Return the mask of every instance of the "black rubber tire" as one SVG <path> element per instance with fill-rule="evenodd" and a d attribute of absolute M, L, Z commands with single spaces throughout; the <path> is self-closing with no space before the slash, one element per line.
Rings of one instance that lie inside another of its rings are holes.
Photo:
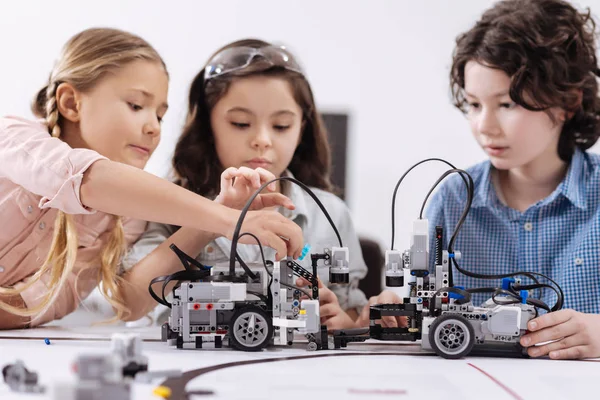
<path fill-rule="evenodd" d="M 238 350 L 250 352 L 255 351 L 259 351 L 268 346 L 273 336 L 273 329 L 272 320 L 264 310 L 258 306 L 248 305 L 235 311 L 229 323 L 229 337 L 230 345 Z M 248 317 L 255 317 L 255 326 L 251 327 L 243 326 L 248 323 Z M 249 328 L 249 332 L 244 329 Z M 256 329 L 257 325 L 260 328 Z"/>
<path fill-rule="evenodd" d="M 431 325 L 429 329 L 429 343 L 437 355 L 447 359 L 458 359 L 469 355 L 475 344 L 475 337 L 474 330 L 470 322 L 464 316 L 457 314 L 444 314 L 436 319 Z M 450 348 L 447 344 L 449 340 L 453 342 L 459 341 L 457 348 Z M 448 327 L 448 332 L 441 332 Z"/>

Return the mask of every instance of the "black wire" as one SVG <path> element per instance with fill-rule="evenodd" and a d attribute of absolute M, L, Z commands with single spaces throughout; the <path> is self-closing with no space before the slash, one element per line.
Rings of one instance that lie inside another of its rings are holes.
<path fill-rule="evenodd" d="M 439 179 L 437 180 L 428 193 L 422 205 L 419 218 L 422 219 L 422 215 L 426 204 L 430 196 L 438 185 L 448 176 L 454 173 L 458 173 L 462 178 L 468 180 L 465 183 L 467 191 L 467 200 L 463 212 L 456 225 L 453 233 L 448 244 L 448 252 L 453 254 L 453 244 L 462 226 L 463 225 L 470 210 L 474 194 L 474 184 L 471 176 L 464 170 L 455 168 L 450 170 L 445 171 Z"/>
<path fill-rule="evenodd" d="M 176 282 L 176 289 L 182 281 L 187 281 L 196 282 L 200 281 L 209 282 L 247 282 L 244 278 L 217 275 L 213 276 L 210 275 L 210 269 L 195 259 L 184 252 L 173 243 L 168 247 L 176 254 L 184 268 L 184 270 L 168 275 L 160 276 L 152 279 L 148 287 L 151 297 L 160 304 L 172 308 L 172 304 L 166 299 L 166 288 L 170 282 Z M 257 278 L 238 255 L 242 265 L 251 279 Z M 157 295 L 152 286 L 157 283 L 162 283 L 160 297 Z M 193 268 L 194 266 L 198 269 Z"/>
<path fill-rule="evenodd" d="M 494 287 L 482 287 L 480 288 L 472 288 L 466 289 L 466 291 L 473 294 L 478 293 L 491 293 L 498 289 Z"/>
<path fill-rule="evenodd" d="M 460 174 L 464 181 L 466 176 L 468 183 L 466 183 L 467 193 L 468 197 L 467 202 L 469 205 L 469 210 L 474 194 L 474 184 L 471 176 L 466 171 L 457 168 L 453 168 L 444 172 L 431 188 L 423 201 L 422 206 L 420 210 L 419 219 L 423 219 L 423 213 L 427 202 L 430 196 L 438 185 L 446 178 L 450 175 L 454 173 Z"/>
<path fill-rule="evenodd" d="M 204 265 L 178 248 L 173 242 L 169 247 L 178 257 L 180 261 L 186 270 L 195 270 L 189 265 L 192 264 L 201 270 L 205 270 L 210 269 Z"/>
<path fill-rule="evenodd" d="M 511 273 L 503 274 L 488 275 L 473 273 L 463 269 L 457 263 L 455 258 L 451 258 L 451 263 L 453 263 L 459 272 L 467 276 L 480 279 L 500 279 L 518 276 L 525 276 L 535 281 L 537 283 L 531 287 L 534 288 L 538 288 L 547 287 L 553 290 L 557 295 L 557 302 L 551 309 L 553 312 L 561 309 L 564 303 L 564 293 L 561 287 L 551 278 L 543 274 L 535 272 L 527 272 L 519 271 Z M 555 287 L 545 284 L 540 284 L 534 276 L 538 276 L 551 282 Z"/>
<path fill-rule="evenodd" d="M 449 276 L 452 277 L 452 264 L 456 267 L 458 271 L 464 275 L 481 279 L 499 279 L 517 276 L 525 276 L 535 282 L 535 287 L 538 288 L 548 287 L 555 291 L 557 295 L 557 302 L 553 308 L 553 310 L 561 309 L 564 301 L 564 293 L 557 283 L 545 275 L 533 272 L 518 271 L 514 273 L 490 275 L 478 274 L 462 269 L 458 264 L 455 257 L 451 257 L 450 261 Z M 445 172 L 436 182 L 430 190 L 423 203 L 420 213 L 421 218 L 427 201 L 429 197 L 440 183 L 448 176 L 453 173 L 459 173 L 465 181 L 465 175 L 468 181 L 467 188 L 468 193 L 466 205 L 448 244 L 448 252 L 454 256 L 453 246 L 461 227 L 462 227 L 470 210 L 474 194 L 474 184 L 471 176 L 466 171 L 458 169 L 453 169 Z M 551 281 L 558 288 L 558 292 L 553 286 L 542 284 L 536 279 L 536 275 Z M 451 283 L 452 285 L 452 279 L 449 279 Z M 541 304 L 546 304 L 544 303 L 540 301 Z"/>
<path fill-rule="evenodd" d="M 548 279 L 546 276 L 538 273 L 522 271 L 512 272 L 514 273 L 498 274 L 481 274 L 468 271 L 459 266 L 457 262 L 455 256 L 449 260 L 455 266 L 458 271 L 464 275 L 475 278 L 482 279 L 500 279 L 518 276 L 524 276 L 532 280 L 536 285 L 540 284 L 535 275 L 538 275 Z"/>
<path fill-rule="evenodd" d="M 479 274 L 462 269 L 459 265 L 454 256 L 451 256 L 450 261 L 449 276 L 452 277 L 452 265 L 454 265 L 458 271 L 464 275 L 481 279 L 499 279 L 517 276 L 525 276 L 532 280 L 535 284 L 536 288 L 548 287 L 555 291 L 557 295 L 557 301 L 552 310 L 555 311 L 561 309 L 564 302 L 564 294 L 561 287 L 553 280 L 547 276 L 539 273 L 522 271 L 512 273 L 491 275 Z M 454 255 L 453 246 L 461 227 L 464 223 L 470 209 L 474 193 L 474 184 L 472 178 L 467 172 L 457 169 L 447 171 L 442 175 L 431 189 L 422 205 L 420 218 L 428 198 L 438 184 L 449 175 L 452 173 L 459 173 L 461 176 L 466 175 L 469 182 L 467 203 L 459 220 L 456 226 L 452 236 L 448 244 L 448 251 L 451 255 Z M 541 285 L 535 276 L 538 276 L 548 280 L 554 284 L 558 290 L 549 285 Z M 538 304 L 543 304 L 545 309 L 550 308 L 540 300 Z"/>
<path fill-rule="evenodd" d="M 260 193 L 263 190 L 272 183 L 278 181 L 289 181 L 296 184 L 302 188 L 305 192 L 311 196 L 324 214 L 334 231 L 341 247 L 343 247 L 343 242 L 335 224 L 327 211 L 321 202 L 308 186 L 293 178 L 289 177 L 279 177 L 263 184 L 249 199 L 242 210 L 238 220 L 232 237 L 232 241 L 230 257 L 230 275 L 235 275 L 235 261 L 237 254 L 237 246 L 241 228 L 243 221 L 253 202 Z"/>
<path fill-rule="evenodd" d="M 515 304 L 523 301 L 523 297 L 515 291 L 539 289 L 543 287 L 547 287 L 551 289 L 559 296 L 558 292 L 553 286 L 545 284 L 523 285 L 515 285 L 513 284 L 509 290 L 511 296 L 518 301 L 508 302 L 503 301 L 499 302 L 495 300 L 496 295 L 507 294 L 505 289 L 501 289 L 492 287 L 487 287 L 466 289 L 467 292 L 472 293 L 493 293 L 492 300 L 496 304 L 502 305 L 507 304 Z M 527 297 L 525 302 L 528 304 L 545 309 L 549 312 L 552 310 L 546 303 L 538 299 Z"/>
<path fill-rule="evenodd" d="M 437 161 L 445 163 L 453 169 L 457 169 L 454 165 L 447 161 L 440 158 L 430 158 L 421 161 L 415 164 L 406 171 L 401 177 L 397 183 L 394 190 L 392 200 L 392 231 L 391 246 L 391 250 L 395 249 L 394 248 L 395 234 L 395 206 L 397 193 L 400 185 L 404 179 L 408 174 L 411 171 L 418 166 L 424 163 L 432 161 Z M 463 182 L 467 183 L 463 176 Z"/>
<path fill-rule="evenodd" d="M 532 305 L 535 307 L 536 311 L 536 318 L 537 316 L 537 308 L 542 308 L 549 312 L 555 311 L 554 310 L 549 308 L 544 302 L 538 299 L 532 298 L 528 298 L 527 301 L 527 303 Z"/>
<path fill-rule="evenodd" d="M 257 277 L 251 270 L 243 260 L 237 251 L 236 249 L 236 256 L 235 260 L 239 262 L 241 264 L 240 265 L 244 271 L 250 278 L 250 279 L 255 280 Z M 232 277 L 235 275 L 229 275 Z"/>
<path fill-rule="evenodd" d="M 182 270 L 170 275 L 160 276 L 151 280 L 148 289 L 151 297 L 159 303 L 168 307 L 171 308 L 171 304 L 166 299 L 165 288 L 172 281 L 176 281 L 176 286 L 182 281 L 195 281 L 204 280 L 210 277 L 210 270 L 200 270 L 196 271 L 190 270 Z M 157 295 L 152 287 L 154 284 L 162 282 L 161 297 Z"/>
<path fill-rule="evenodd" d="M 520 271 L 514 273 L 490 275 L 479 274 L 470 272 L 461 268 L 455 258 L 453 247 L 461 227 L 464 223 L 470 210 L 474 194 L 474 183 L 472 177 L 466 171 L 456 168 L 450 163 L 442 159 L 436 158 L 430 158 L 422 161 L 414 165 L 408 170 L 403 175 L 398 182 L 394 191 L 392 203 L 392 249 L 394 248 L 395 222 L 395 203 L 398 187 L 408 173 L 417 166 L 428 161 L 441 161 L 453 168 L 443 173 L 430 190 L 424 200 L 420 211 L 419 218 L 422 219 L 425 206 L 430 196 L 438 185 L 448 176 L 454 173 L 458 173 L 465 184 L 467 191 L 467 202 L 462 214 L 457 223 L 447 246 L 449 255 L 451 255 L 449 269 L 449 281 L 451 286 L 453 286 L 452 271 L 452 264 L 456 267 L 458 271 L 464 275 L 481 279 L 499 279 L 517 276 L 524 276 L 536 283 L 529 288 L 540 288 L 547 287 L 553 290 L 557 295 L 557 301 L 552 310 L 553 311 L 561 309 L 564 302 L 564 294 L 561 287 L 553 280 L 545 275 L 539 273 Z M 529 298 L 527 300 L 544 309 L 550 309 L 547 305 L 540 300 Z M 539 276 L 546 279 L 554 284 L 556 288 L 550 285 L 540 284 L 535 276 Z M 487 291 L 492 288 L 469 289 L 470 292 L 475 293 L 479 290 Z M 432 300 L 439 294 L 440 290 L 433 296 Z"/>
<path fill-rule="evenodd" d="M 522 297 L 519 295 L 511 291 L 503 289 L 496 289 L 493 293 L 491 297 L 493 302 L 498 305 L 506 305 L 517 304 L 522 302 Z M 504 300 L 497 300 L 496 297 L 502 295 Z"/>
<path fill-rule="evenodd" d="M 522 303 L 523 297 L 513 292 L 502 289 L 497 289 L 492 296 L 492 300 L 495 304 L 502 305 L 508 305 L 513 304 Z M 546 303 L 540 300 L 532 298 L 525 299 L 526 303 L 535 307 L 541 308 L 549 312 L 553 311 Z M 506 300 L 500 301 L 496 300 L 496 296 L 503 295 L 514 298 L 511 300 Z"/>
<path fill-rule="evenodd" d="M 555 282 L 551 279 L 544 275 L 544 277 L 552 282 L 556 287 L 546 284 L 522 285 L 513 285 L 514 290 L 526 290 L 537 289 L 548 288 L 554 291 L 557 297 L 557 301 L 551 310 L 548 306 L 548 311 L 556 311 L 561 309 L 563 305 L 564 301 L 564 294 L 561 287 Z M 539 299 L 535 299 L 544 304 L 546 304 Z"/>
<path fill-rule="evenodd" d="M 466 171 L 458 169 L 453 169 L 445 172 L 435 183 L 428 193 L 422 205 L 419 218 L 422 218 L 425 206 L 430 196 L 438 185 L 447 177 L 451 174 L 456 173 L 460 174 L 465 182 L 465 175 L 468 181 L 467 188 L 467 202 L 461 216 L 458 221 L 450 240 L 448 244 L 448 253 L 454 254 L 453 246 L 460 230 L 465 221 L 471 206 L 474 195 L 474 184 L 471 176 Z M 450 261 L 449 276 L 452 285 L 452 264 L 456 267 L 458 271 L 467 276 L 482 279 L 498 279 L 515 276 L 525 276 L 534 281 L 538 288 L 549 287 L 555 291 L 560 298 L 557 302 L 558 308 L 562 307 L 563 297 L 559 295 L 553 287 L 547 285 L 543 286 L 539 286 L 539 282 L 535 277 L 536 273 L 532 273 L 521 271 L 510 274 L 490 275 L 478 274 L 467 271 L 461 268 L 458 264 L 455 257 L 452 257 Z M 547 277 L 540 274 L 543 278 L 550 279 Z"/>
<path fill-rule="evenodd" d="M 166 275 L 168 276 L 160 276 L 153 279 L 151 281 L 149 285 L 149 292 L 152 298 L 160 304 L 161 304 L 170 308 L 171 308 L 171 304 L 165 299 L 164 295 L 164 293 L 162 297 L 160 297 L 155 293 L 153 288 L 152 287 L 153 284 L 161 282 L 163 282 L 170 276 Z"/>
<path fill-rule="evenodd" d="M 474 184 L 471 176 L 465 170 L 454 168 L 444 172 L 431 188 L 423 201 L 419 216 L 422 220 L 422 215 L 426 204 L 430 196 L 438 185 L 446 178 L 453 173 L 458 173 L 465 184 L 467 192 L 467 202 L 460 218 L 456 225 L 449 242 L 448 247 L 448 252 L 453 254 L 453 244 L 470 210 L 474 194 Z M 448 279 L 450 286 L 454 286 L 453 277 L 452 264 L 450 264 L 448 274 Z"/>
<path fill-rule="evenodd" d="M 240 235 L 239 238 L 241 238 L 244 236 L 250 236 L 255 239 L 259 247 L 262 260 L 266 270 L 270 277 L 273 274 L 268 270 L 267 266 L 267 262 L 265 257 L 263 248 L 262 244 L 258 238 L 258 237 L 253 234 L 249 232 L 247 232 Z"/>
<path fill-rule="evenodd" d="M 177 281 L 176 286 L 183 280 L 187 280 L 196 281 L 204 279 L 210 274 L 210 269 L 178 248 L 173 242 L 169 247 L 177 256 L 185 269 L 169 275 L 160 276 L 156 278 L 152 279 L 148 287 L 149 292 L 152 298 L 161 304 L 171 308 L 171 304 L 166 299 L 165 288 L 172 281 Z M 161 297 L 157 295 L 152 287 L 154 284 L 162 282 Z M 198 269 L 193 269 L 192 265 L 196 267 Z"/>
<path fill-rule="evenodd" d="M 470 302 L 472 293 L 477 293 L 492 292 L 491 300 L 498 305 L 508 305 L 522 303 L 523 299 L 521 295 L 509 290 L 488 287 L 484 288 L 476 288 L 464 290 L 453 287 L 444 287 L 435 292 L 430 299 L 429 308 L 430 315 L 434 315 L 435 311 L 435 298 L 440 294 L 444 292 L 455 293 L 463 296 L 463 299 L 457 299 L 456 304 L 462 304 Z M 534 308 L 541 308 L 549 312 L 553 310 L 545 303 L 537 299 L 531 298 L 524 299 L 527 304 L 534 306 Z M 504 296 L 503 300 L 498 300 L 496 296 Z M 507 301 L 506 297 L 512 298 Z"/>

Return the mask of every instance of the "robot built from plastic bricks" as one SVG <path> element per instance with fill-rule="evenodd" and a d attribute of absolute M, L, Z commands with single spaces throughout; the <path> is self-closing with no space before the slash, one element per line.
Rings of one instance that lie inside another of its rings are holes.
<path fill-rule="evenodd" d="M 258 351 L 270 345 L 289 345 L 293 343 L 295 331 L 307 335 L 309 351 L 329 347 L 326 327 L 320 324 L 317 276 L 320 259 L 329 271 L 329 280 L 333 283 L 344 284 L 349 282 L 349 256 L 347 247 L 333 247 L 321 253 L 311 253 L 312 273 L 290 258 L 274 263 L 257 266 L 246 266 L 247 271 L 237 265 L 233 282 L 221 281 L 227 271 L 222 266 L 207 269 L 202 280 L 182 280 L 174 290 L 169 321 L 163 325 L 163 340 L 182 348 L 186 347 L 199 348 L 209 347 L 219 348 L 228 342 L 229 346 L 242 351 Z M 294 287 L 295 276 L 300 276 L 313 284 L 310 299 L 302 299 L 304 290 Z M 175 252 L 186 261 L 194 260 L 173 247 Z"/>
<path fill-rule="evenodd" d="M 484 352 L 500 353 L 505 352 L 523 352 L 518 342 L 521 335 L 525 333 L 527 322 L 536 316 L 535 307 L 525 301 L 528 297 L 527 291 L 520 291 L 521 301 L 508 304 L 498 304 L 490 299 L 481 306 L 474 306 L 469 299 L 468 292 L 456 287 L 449 287 L 449 266 L 452 258 L 460 260 L 460 253 L 456 252 L 452 254 L 441 250 L 442 228 L 436 227 L 436 260 L 435 273 L 429 273 L 427 220 L 415 221 L 412 243 L 410 249 L 403 252 L 392 250 L 386 251 L 386 284 L 390 287 L 403 287 L 405 283 L 409 285 L 409 296 L 403 299 L 403 304 L 382 304 L 371 306 L 368 338 L 382 340 L 405 341 L 414 341 L 421 340 L 422 349 L 435 351 L 439 355 L 446 358 L 460 358 L 468 355 L 475 349 Z M 337 331 L 334 335 L 336 348 L 345 347 L 347 343 L 365 340 L 364 332 L 354 331 Z M 403 316 L 407 318 L 407 327 L 387 328 L 375 322 L 384 316 Z M 506 279 L 503 283 L 508 291 L 512 281 Z"/>
<path fill-rule="evenodd" d="M 312 266 L 307 269 L 290 257 L 278 262 L 266 261 L 259 239 L 250 233 L 240 233 L 242 223 L 249 206 L 256 197 L 270 182 L 264 184 L 248 201 L 240 216 L 232 241 L 230 262 L 228 266 L 206 267 L 173 245 L 170 246 L 182 263 L 184 270 L 172 275 L 154 278 L 149 287 L 150 294 L 157 302 L 171 308 L 169 320 L 162 327 L 162 339 L 179 348 L 219 348 L 226 344 L 241 351 L 258 351 L 270 345 L 292 346 L 295 332 L 303 333 L 308 339 L 308 350 L 330 349 L 330 340 L 326 327 L 320 323 L 318 280 L 339 284 L 347 284 L 349 280 L 349 250 L 343 246 L 340 234 L 324 206 L 309 188 L 293 178 L 283 177 L 275 180 L 288 181 L 298 185 L 312 197 L 330 223 L 339 241 L 339 246 L 324 249 L 322 253 L 309 253 L 311 247 L 305 246 L 301 259 L 308 256 Z M 237 253 L 237 240 L 246 235 L 253 237 L 259 245 L 262 257 L 262 263 L 251 265 L 246 264 Z M 298 275 L 311 283 L 310 293 L 293 285 Z M 172 281 L 178 282 L 172 292 L 172 302 L 165 297 L 165 287 Z M 153 285 L 162 282 L 162 291 L 159 295 L 154 292 Z M 328 270 L 320 274 L 327 275 L 327 280 L 317 272 L 324 269 Z"/>
<path fill-rule="evenodd" d="M 408 287 L 408 296 L 404 298 L 402 304 L 378 304 L 370 307 L 370 327 L 366 330 L 343 330 L 334 332 L 335 348 L 345 347 L 350 342 L 359 342 L 369 339 L 397 341 L 420 341 L 423 350 L 432 350 L 441 357 L 452 359 L 459 358 L 475 353 L 489 355 L 526 356 L 526 351 L 519 344 L 520 337 L 526 332 L 528 321 L 538 315 L 538 307 L 553 312 L 562 307 L 563 295 L 561 288 L 549 278 L 541 274 L 532 272 L 522 272 L 494 275 L 483 275 L 464 270 L 458 264 L 462 254 L 452 249 L 456 237 L 468 214 L 473 196 L 473 180 L 467 173 L 440 159 L 428 159 L 416 164 L 406 172 L 397 184 L 394 194 L 393 207 L 399 185 L 408 172 L 423 162 L 432 161 L 442 161 L 451 167 L 435 184 L 425 199 L 421 211 L 422 216 L 426 201 L 439 183 L 449 175 L 455 173 L 460 174 L 468 193 L 464 211 L 449 241 L 447 250 L 443 249 L 443 227 L 435 226 L 434 270 L 430 271 L 429 232 L 428 220 L 421 218 L 414 222 L 410 248 L 402 252 L 393 249 L 393 232 L 392 237 L 392 250 L 387 250 L 385 256 L 386 286 L 391 287 Z M 452 285 L 453 266 L 460 273 L 479 279 L 497 280 L 502 279 L 501 287 L 475 288 L 466 289 Z M 530 295 L 530 291 L 544 288 L 553 289 L 557 296 L 557 303 L 551 308 L 540 300 Z M 378 321 L 384 316 L 402 316 L 407 318 L 407 327 L 384 328 Z M 471 293 L 486 293 L 492 293 L 491 298 L 478 307 L 471 302 Z M 533 283 L 526 285 L 522 284 L 519 276 L 529 278 Z M 540 276 L 553 284 L 539 283 Z"/>
<path fill-rule="evenodd" d="M 340 246 L 311 255 L 312 271 L 307 270 L 290 258 L 276 263 L 263 260 L 263 265 L 248 267 L 236 252 L 237 239 L 250 233 L 240 235 L 239 229 L 247 208 L 242 211 L 233 241 L 229 268 L 207 268 L 172 245 L 172 249 L 179 257 L 186 270 L 170 276 L 156 278 L 150 285 L 150 293 L 158 302 L 172 308 L 169 322 L 163 325 L 163 340 L 182 348 L 221 347 L 226 340 L 231 347 L 245 351 L 256 351 L 271 345 L 292 345 L 294 329 L 308 337 L 308 350 L 315 350 L 346 347 L 348 343 L 375 339 L 385 341 L 421 341 L 422 348 L 446 358 L 461 358 L 474 352 L 503 355 L 525 355 L 524 349 L 519 345 L 519 339 L 525 333 L 528 321 L 537 316 L 538 308 L 554 312 L 562 307 L 563 295 L 559 285 L 539 273 L 523 272 L 501 275 L 485 275 L 473 273 L 460 268 L 461 253 L 451 248 L 470 208 L 474 190 L 472 178 L 465 172 L 440 159 L 428 159 L 416 164 L 405 173 L 396 186 L 392 203 L 392 222 L 397 189 L 404 178 L 415 166 L 428 161 L 442 161 L 451 167 L 435 184 L 425 199 L 419 219 L 414 222 L 410 248 L 402 252 L 392 249 L 385 252 L 386 282 L 387 287 L 408 287 L 408 295 L 401 304 L 378 304 L 370 307 L 370 326 L 366 329 L 339 330 L 328 336 L 326 327 L 320 324 L 317 277 L 317 264 L 321 259 L 329 270 L 329 281 L 340 284 L 348 283 L 349 249 L 343 246 L 338 232 L 326 211 L 314 196 L 338 237 Z M 439 183 L 452 173 L 460 174 L 468 193 L 464 211 L 446 249 L 442 248 L 444 232 L 441 227 L 435 227 L 434 271 L 429 268 L 429 223 L 422 216 L 426 201 Z M 481 279 L 502 280 L 501 288 L 468 288 L 454 287 L 452 281 L 453 267 L 460 273 Z M 530 294 L 532 290 L 550 288 L 557 293 L 557 303 L 551 308 Z M 385 316 L 405 316 L 409 326 L 392 328 L 383 327 L 378 321 Z M 293 286 L 294 276 L 301 276 L 311 283 L 312 291 L 311 298 L 302 300 L 302 290 Z M 471 293 L 491 292 L 491 298 L 479 307 L 471 303 Z M 165 297 L 165 286 L 172 281 L 178 281 L 171 303 Z M 162 298 L 155 294 L 151 284 L 163 282 Z M 529 285 L 522 285 L 519 276 L 533 280 Z M 555 285 L 538 282 L 537 277 L 545 278 Z M 309 189 L 291 178 L 279 178 L 297 183 L 310 193 Z M 267 182 L 248 202 L 249 206 Z"/>

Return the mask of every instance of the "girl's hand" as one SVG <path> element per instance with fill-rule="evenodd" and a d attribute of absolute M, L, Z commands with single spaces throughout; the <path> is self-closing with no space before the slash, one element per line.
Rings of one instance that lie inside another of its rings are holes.
<path fill-rule="evenodd" d="M 265 183 L 275 179 L 275 176 L 270 172 L 262 168 L 252 169 L 245 167 L 236 168 L 230 167 L 223 172 L 221 176 L 221 190 L 215 201 L 228 207 L 238 209 L 242 209 L 250 197 Z M 266 193 L 262 192 L 256 197 L 249 210 L 257 210 L 269 207 L 278 206 L 282 206 L 291 210 L 295 208 L 290 199 L 280 193 L 273 193 L 277 187 L 276 183 L 272 182 L 266 189 L 272 193 Z"/>
<path fill-rule="evenodd" d="M 332 331 L 342 329 L 355 328 L 355 322 L 340 306 L 337 296 L 327 287 L 322 284 L 321 280 L 318 280 L 320 313 L 321 324 L 327 326 L 328 331 Z M 300 287 L 307 287 L 311 284 L 306 280 L 302 278 L 297 278 L 296 285 Z"/>
<path fill-rule="evenodd" d="M 368 327 L 370 324 L 370 306 L 378 304 L 398 304 L 402 303 L 402 299 L 395 293 L 386 289 L 380 295 L 371 297 L 368 304 L 364 306 L 364 307 L 356 322 L 357 327 Z M 379 323 L 384 327 L 407 327 L 407 318 L 402 316 L 384 316 L 381 321 L 377 320 L 376 322 Z"/>
<path fill-rule="evenodd" d="M 260 241 L 262 245 L 275 249 L 277 262 L 288 255 L 296 259 L 301 256 L 303 245 L 303 233 L 301 228 L 294 222 L 275 211 L 259 210 L 261 211 L 249 211 L 245 216 L 240 232 L 240 234 L 248 232 L 254 234 Z M 239 243 L 256 244 L 256 242 L 251 236 L 244 236 Z M 231 241 L 234 231 L 234 226 L 226 236 Z"/>

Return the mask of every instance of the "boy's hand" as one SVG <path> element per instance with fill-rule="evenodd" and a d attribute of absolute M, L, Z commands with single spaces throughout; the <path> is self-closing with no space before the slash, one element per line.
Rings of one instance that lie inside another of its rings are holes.
<path fill-rule="evenodd" d="M 355 328 L 355 322 L 341 307 L 336 295 L 327 287 L 322 284 L 321 280 L 318 280 L 320 312 L 321 323 L 327 326 L 328 331 L 332 331 L 342 329 Z M 306 287 L 310 285 L 308 281 L 302 278 L 297 278 L 296 285 L 300 287 Z"/>
<path fill-rule="evenodd" d="M 230 167 L 225 170 L 221 176 L 221 190 L 215 201 L 228 207 L 238 209 L 242 209 L 250 197 L 265 183 L 275 179 L 275 176 L 270 172 L 262 168 L 252 169 L 245 167 L 236 168 Z M 291 210 L 295 208 L 291 200 L 281 193 L 260 193 L 253 202 L 249 210 L 259 210 L 267 207 L 282 206 Z M 272 182 L 267 188 L 268 191 L 273 192 L 276 190 L 276 183 Z"/>
<path fill-rule="evenodd" d="M 600 357 L 600 315 L 580 313 L 570 309 L 567 309 L 549 313 L 529 321 L 528 326 L 529 333 L 523 336 L 520 341 L 521 345 L 529 347 L 528 354 L 533 357 L 538 357 L 546 355 L 553 359 L 575 359 Z M 550 341 L 554 342 L 538 346 L 534 346 L 539 343 L 544 343 Z"/>
<path fill-rule="evenodd" d="M 380 295 L 371 297 L 368 304 L 364 306 L 364 307 L 356 322 L 356 327 L 368 327 L 370 324 L 370 306 L 378 304 L 398 304 L 402 303 L 402 299 L 395 293 L 386 289 Z M 385 316 L 380 320 L 375 321 L 385 327 L 407 327 L 407 318 L 402 316 Z"/>

